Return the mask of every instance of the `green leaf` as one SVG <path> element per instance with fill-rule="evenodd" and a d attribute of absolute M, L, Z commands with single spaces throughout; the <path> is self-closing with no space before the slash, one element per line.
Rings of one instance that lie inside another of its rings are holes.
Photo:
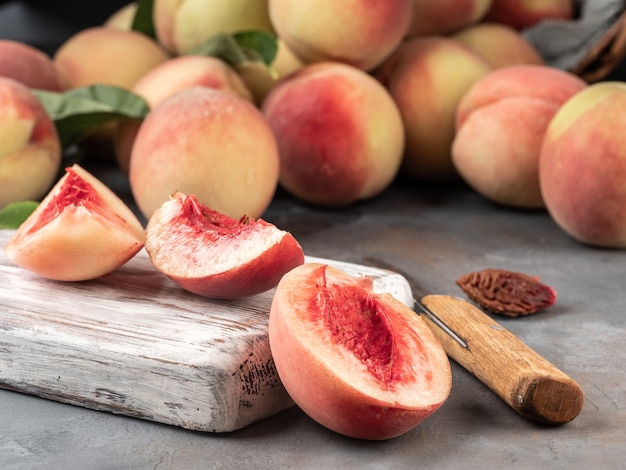
<path fill-rule="evenodd" d="M 93 85 L 86 87 L 74 89 L 62 93 L 58 93 L 40 90 L 33 90 L 44 106 L 55 124 L 64 150 L 75 144 L 99 127 L 108 122 L 125 118 L 143 120 L 149 112 L 149 107 L 143 98 L 125 89 L 116 86 L 106 85 Z"/>
<path fill-rule="evenodd" d="M 278 51 L 278 43 L 276 37 L 270 33 L 259 31 L 244 31 L 235 33 L 233 36 L 238 45 L 244 49 L 254 51 L 267 66 L 271 65 L 275 59 Z"/>
<path fill-rule="evenodd" d="M 156 33 L 153 21 L 153 10 L 154 0 L 137 0 L 137 9 L 133 20 L 131 29 L 144 34 L 154 40 L 156 40 Z"/>
<path fill-rule="evenodd" d="M 274 60 L 277 54 L 278 44 L 276 38 L 271 34 L 259 31 L 245 31 L 232 34 L 222 33 L 215 35 L 202 44 L 188 52 L 188 55 L 205 55 L 219 58 L 232 66 L 237 66 L 245 62 L 254 61 L 260 61 L 269 66 Z"/>
<path fill-rule="evenodd" d="M 31 215 L 34 210 L 38 207 L 39 203 L 35 201 L 22 201 L 9 204 L 0 211 L 0 228 L 5 229 L 16 229 Z"/>

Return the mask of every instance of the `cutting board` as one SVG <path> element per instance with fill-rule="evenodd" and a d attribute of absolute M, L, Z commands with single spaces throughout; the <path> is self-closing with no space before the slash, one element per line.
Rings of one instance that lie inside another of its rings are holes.
<path fill-rule="evenodd" d="M 277 413 L 293 405 L 278 376 L 270 351 L 268 337 L 268 317 L 273 291 L 234 301 L 221 301 L 204 298 L 184 291 L 152 266 L 144 250 L 119 269 L 97 280 L 71 283 L 48 280 L 12 264 L 2 251 L 0 255 L 0 387 L 61 402 L 207 432 L 225 432 L 235 430 Z M 355 276 L 369 276 L 374 280 L 374 291 L 390 293 L 407 305 L 413 306 L 413 298 L 407 280 L 399 274 L 360 265 L 307 256 L 306 261 L 328 263 Z M 0 244 L 3 248 L 14 232 L 0 229 Z"/>

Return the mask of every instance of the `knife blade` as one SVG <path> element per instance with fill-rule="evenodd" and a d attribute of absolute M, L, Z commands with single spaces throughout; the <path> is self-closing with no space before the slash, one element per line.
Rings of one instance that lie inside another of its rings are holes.
<path fill-rule="evenodd" d="M 571 421 L 580 414 L 584 401 L 584 393 L 579 384 L 472 303 L 461 298 L 448 295 L 425 293 L 413 277 L 379 258 L 367 258 L 366 262 L 372 265 L 406 277 L 414 295 L 416 313 L 420 313 L 432 330 L 449 357 L 467 370 L 522 416 L 535 421 L 552 424 L 563 424 Z"/>

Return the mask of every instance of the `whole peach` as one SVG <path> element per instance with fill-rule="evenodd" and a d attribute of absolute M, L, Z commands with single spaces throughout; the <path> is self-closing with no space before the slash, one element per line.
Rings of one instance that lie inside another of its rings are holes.
<path fill-rule="evenodd" d="M 232 33 L 241 31 L 254 30 L 274 32 L 269 16 L 267 0 L 155 0 L 153 14 L 155 28 L 158 40 L 169 52 L 176 55 L 186 53 L 195 47 L 200 45 L 210 38 L 220 33 Z"/>
<path fill-rule="evenodd" d="M 201 203 L 216 211 L 237 219 L 245 215 L 256 218 L 262 215 L 272 199 L 278 182 L 279 160 L 277 144 L 271 129 L 261 113 L 253 104 L 235 94 L 204 87 L 192 87 L 183 90 L 164 100 L 153 109 L 142 124 L 132 148 L 129 171 L 130 186 L 137 205 L 147 218 L 176 191 L 195 195 Z"/>
<path fill-rule="evenodd" d="M 97 84 L 115 85 L 129 90 L 139 78 L 156 66 L 169 58 L 168 54 L 154 41 L 143 34 L 135 31 L 123 30 L 102 26 L 83 29 L 64 42 L 54 55 L 53 60 L 55 65 L 62 75 L 66 88 L 74 88 Z"/>
<path fill-rule="evenodd" d="M 518 31 L 507 25 L 495 23 L 479 23 L 463 29 L 455 33 L 451 37 L 466 44 L 484 57 L 494 69 L 508 66 L 521 64 L 544 65 L 544 60 L 535 47 Z"/>
<path fill-rule="evenodd" d="M 621 133 L 626 124 L 626 84 L 622 82 L 600 82 L 589 86 L 569 99 L 556 113 L 547 130 L 540 153 L 539 174 L 541 189 L 548 211 L 559 226 L 567 233 L 581 242 L 593 245 L 614 248 L 626 247 L 626 145 Z"/>
<path fill-rule="evenodd" d="M 486 13 L 483 20 L 489 22 L 494 22 L 508 25 L 518 30 L 522 30 L 533 26 L 546 19 L 554 19 L 569 20 L 573 19 L 574 13 L 574 2 L 570 0 L 492 0 L 492 4 L 490 8 Z"/>
<path fill-rule="evenodd" d="M 280 183 L 288 192 L 305 201 L 326 206 L 342 206 L 377 195 L 393 181 L 400 165 L 404 146 L 404 135 L 400 115 L 391 97 L 379 83 L 364 71 L 338 62 L 324 62 L 306 66 L 288 76 L 276 85 L 263 103 L 262 109 L 277 138 L 281 162 Z"/>
<path fill-rule="evenodd" d="M 237 73 L 223 61 L 214 57 L 189 55 L 172 58 L 156 66 L 139 79 L 132 88 L 133 92 L 143 97 L 151 108 L 177 92 L 193 86 L 203 86 L 233 93 L 249 101 L 253 101 L 252 95 Z M 141 123 L 137 121 L 120 121 L 114 134 L 114 141 L 115 155 L 117 162 L 124 173 L 128 173 L 129 163 L 132 145 Z"/>
<path fill-rule="evenodd" d="M 453 163 L 461 176 L 471 187 L 490 200 L 504 205 L 522 208 L 543 208 L 544 204 L 539 185 L 539 154 L 545 131 L 553 116 L 564 102 L 587 86 L 584 81 L 570 73 L 546 66 L 532 65 L 519 65 L 498 69 L 479 80 L 464 96 L 457 109 L 458 126 L 452 149 Z"/>
<path fill-rule="evenodd" d="M 61 160 L 61 147 L 54 123 L 50 119 L 44 107 L 27 86 L 10 78 L 0 77 L 0 209 L 13 202 L 25 200 L 38 200 L 50 189 L 58 173 Z"/>
<path fill-rule="evenodd" d="M 480 21 L 490 7 L 493 0 L 439 0 L 435 1 L 423 0 L 413 0 L 413 11 L 411 24 L 407 33 L 408 37 L 418 36 L 439 35 L 443 35 L 451 33 L 469 25 Z"/>
<path fill-rule="evenodd" d="M 340 2 L 333 0 L 269 0 L 270 17 L 278 35 L 297 56 L 306 63 L 325 61 L 340 61 L 365 70 L 371 70 L 380 64 L 400 43 L 408 30 L 412 9 L 412 0 L 351 0 Z"/>
<path fill-rule="evenodd" d="M 63 89 L 60 75 L 50 57 L 42 51 L 30 45 L 16 41 L 6 39 L 0 41 L 0 77 L 4 77 L 11 78 L 25 85 L 30 88 L 40 89 L 57 92 Z"/>
<path fill-rule="evenodd" d="M 431 181 L 450 181 L 458 178 L 451 160 L 451 148 L 455 133 L 455 114 L 458 103 L 469 88 L 479 79 L 492 70 L 484 58 L 474 51 L 459 42 L 448 38 L 431 36 L 409 39 L 401 46 L 394 53 L 375 74 L 388 89 L 401 113 L 406 134 L 406 150 L 401 172 L 413 178 Z"/>

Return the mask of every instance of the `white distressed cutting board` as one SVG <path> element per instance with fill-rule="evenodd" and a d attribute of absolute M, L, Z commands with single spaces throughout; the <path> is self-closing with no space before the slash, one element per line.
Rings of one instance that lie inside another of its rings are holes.
<path fill-rule="evenodd" d="M 222 432 L 235 430 L 284 410 L 293 404 L 280 382 L 270 352 L 268 337 L 268 317 L 273 291 L 237 301 L 216 301 L 185 292 L 153 267 L 144 250 L 117 271 L 94 281 L 71 283 L 48 280 L 13 265 L 2 251 L 0 255 L 0 387 L 70 404 L 127 415 L 199 431 Z M 390 293 L 412 307 L 412 295 L 406 278 L 387 271 L 358 265 L 307 257 L 307 261 L 327 262 L 353 275 L 372 276 L 375 291 Z M 0 229 L 0 244 L 3 248 L 13 232 Z"/>

